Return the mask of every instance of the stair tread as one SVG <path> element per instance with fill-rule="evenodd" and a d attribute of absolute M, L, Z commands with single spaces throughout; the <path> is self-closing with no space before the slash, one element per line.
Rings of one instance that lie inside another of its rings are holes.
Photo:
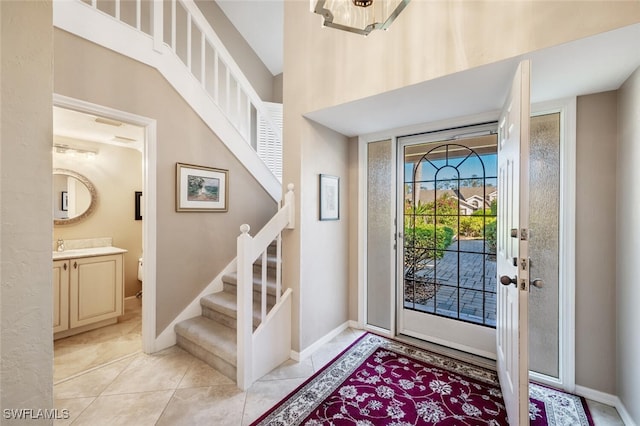
<path fill-rule="evenodd" d="M 196 344 L 208 351 L 225 360 L 234 366 L 237 366 L 237 347 L 236 340 L 237 336 L 236 331 L 228 327 L 202 316 L 198 316 L 181 322 L 175 325 L 175 329 L 176 333 Z"/>
<path fill-rule="evenodd" d="M 200 301 L 203 306 L 229 316 L 233 318 L 237 318 L 237 295 L 226 291 L 220 291 L 222 292 L 213 293 L 202 297 Z M 261 315 L 261 305 L 259 301 L 255 300 L 253 302 L 253 312 L 254 322 L 257 318 L 259 322 Z M 272 307 L 272 304 L 268 303 L 267 306 L 268 308 Z"/>

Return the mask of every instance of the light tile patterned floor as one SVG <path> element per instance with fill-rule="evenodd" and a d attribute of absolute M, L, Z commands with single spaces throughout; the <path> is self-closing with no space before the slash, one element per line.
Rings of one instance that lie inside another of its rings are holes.
<path fill-rule="evenodd" d="M 60 410 L 68 409 L 70 419 L 56 421 L 55 425 L 134 425 L 138 426 L 151 425 L 248 425 L 336 356 L 362 334 L 360 330 L 348 329 L 318 350 L 309 358 L 299 363 L 289 360 L 254 384 L 245 392 L 240 391 L 233 382 L 211 367 L 175 346 L 151 355 L 141 353 L 136 345 L 129 345 L 130 354 L 123 356 L 122 330 L 129 327 L 113 325 L 100 332 L 101 337 L 94 342 L 88 336 L 78 337 L 74 341 L 56 342 L 55 370 L 58 376 L 68 375 L 56 381 L 54 387 L 55 407 Z M 589 402 L 596 425 L 623 425 L 614 408 Z M 107 359 L 106 364 L 95 367 L 96 353 L 102 353 L 100 359 Z M 114 350 L 110 350 L 108 337 L 111 332 Z M 138 319 L 133 315 L 126 321 L 130 325 Z M 82 367 L 89 370 L 79 373 L 72 373 Z M 65 365 L 68 361 L 80 365 Z M 84 355 L 89 359 L 81 363 Z M 70 357 L 75 350 L 78 354 Z"/>

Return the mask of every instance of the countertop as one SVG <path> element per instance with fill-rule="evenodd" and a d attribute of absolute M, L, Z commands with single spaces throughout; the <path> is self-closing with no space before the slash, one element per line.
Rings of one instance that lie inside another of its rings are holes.
<path fill-rule="evenodd" d="M 128 250 L 112 246 L 105 246 L 103 247 L 97 247 L 77 249 L 72 249 L 59 252 L 60 251 L 53 251 L 53 260 L 57 260 L 78 258 L 99 256 L 126 253 Z"/>

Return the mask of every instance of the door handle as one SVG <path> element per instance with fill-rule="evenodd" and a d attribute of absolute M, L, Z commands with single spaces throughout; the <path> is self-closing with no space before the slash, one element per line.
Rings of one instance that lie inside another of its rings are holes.
<path fill-rule="evenodd" d="M 539 289 L 542 289 L 544 286 L 544 280 L 539 278 L 533 279 L 535 280 L 530 281 L 530 286 L 533 286 Z M 533 265 L 533 263 L 530 258 L 529 261 L 529 265 L 530 271 L 531 273 L 531 268 Z"/>
<path fill-rule="evenodd" d="M 544 282 L 543 280 L 538 278 L 539 279 L 533 279 L 535 280 L 531 281 L 531 286 L 533 286 L 540 289 L 544 287 Z"/>
<path fill-rule="evenodd" d="M 515 284 L 513 285 L 517 287 L 517 277 L 512 278 L 506 275 L 504 275 L 500 277 L 500 283 L 503 285 L 507 286 L 511 284 Z"/>

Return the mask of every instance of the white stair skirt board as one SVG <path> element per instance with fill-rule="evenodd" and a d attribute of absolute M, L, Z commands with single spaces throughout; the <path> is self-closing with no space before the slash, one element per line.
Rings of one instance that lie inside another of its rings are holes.
<path fill-rule="evenodd" d="M 289 358 L 291 343 L 291 331 L 292 289 L 287 289 L 281 298 L 280 303 L 273 308 L 269 313 L 265 324 L 261 324 L 255 331 L 253 335 L 253 343 L 254 353 L 262 355 L 260 356 L 254 356 L 252 362 L 252 368 L 253 380 L 256 381 Z M 278 348 L 278 351 L 269 350 L 269 348 Z M 274 323 L 270 322 L 273 317 Z"/>
<path fill-rule="evenodd" d="M 234 258 L 200 293 L 160 334 L 156 339 L 155 346 L 155 350 L 158 351 L 167 348 L 176 344 L 175 324 L 185 320 L 202 315 L 202 308 L 199 300 L 209 294 L 222 291 L 223 287 L 222 277 L 235 271 L 236 267 L 236 259 Z"/>

